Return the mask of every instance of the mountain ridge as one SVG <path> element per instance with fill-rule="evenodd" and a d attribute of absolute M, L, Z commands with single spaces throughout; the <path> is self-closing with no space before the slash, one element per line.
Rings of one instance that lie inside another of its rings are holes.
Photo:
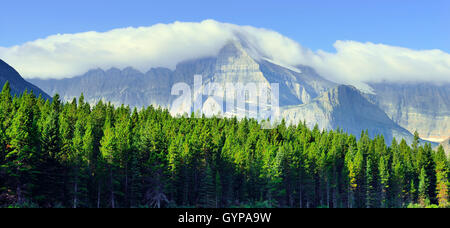
<path fill-rule="evenodd" d="M 393 121 L 377 106 L 365 99 L 361 92 L 353 86 L 345 85 L 339 85 L 334 88 L 323 93 L 310 103 L 298 106 L 289 107 L 283 110 L 283 116 L 288 119 L 292 124 L 305 121 L 308 126 L 312 128 L 316 123 L 322 129 L 333 130 L 339 128 L 358 137 L 363 130 L 368 130 L 369 135 L 372 137 L 379 135 L 384 135 L 386 143 L 390 144 L 393 138 L 404 138 L 408 143 L 412 142 L 413 136 L 410 132 L 398 125 Z M 349 113 L 353 113 L 351 116 Z"/>
<path fill-rule="evenodd" d="M 429 83 L 373 83 L 369 85 L 374 89 L 376 95 L 369 99 L 385 111 L 388 116 L 395 122 L 412 132 L 417 131 L 422 138 L 438 142 L 450 137 L 450 83 L 437 84 Z"/>
<path fill-rule="evenodd" d="M 0 85 L 2 86 L 8 81 L 10 85 L 11 91 L 11 93 L 17 95 L 21 95 L 26 89 L 29 92 L 33 91 L 34 92 L 36 96 L 43 95 L 41 96 L 45 99 L 51 99 L 51 97 L 38 87 L 31 83 L 27 81 L 12 67 L 1 59 L 0 60 Z"/>
<path fill-rule="evenodd" d="M 229 83 L 262 83 L 268 85 L 272 83 L 278 83 L 280 91 L 279 103 L 283 109 L 287 119 L 291 118 L 297 121 L 303 121 L 298 118 L 302 112 L 311 121 L 318 123 L 322 128 L 331 129 L 339 127 L 357 135 L 363 130 L 368 129 L 373 137 L 377 134 L 385 134 L 388 144 L 393 137 L 407 138 L 408 143 L 412 141 L 412 128 L 405 122 L 395 118 L 389 108 L 389 101 L 395 101 L 387 96 L 391 94 L 401 103 L 405 95 L 397 94 L 395 88 L 389 87 L 374 86 L 374 90 L 378 94 L 369 94 L 352 87 L 335 83 L 326 79 L 317 73 L 312 67 L 300 65 L 296 66 L 283 66 L 262 56 L 258 56 L 237 41 L 230 41 L 221 50 L 217 56 L 190 60 L 179 63 L 174 70 L 166 68 L 152 68 L 144 73 L 129 67 L 123 69 L 113 68 L 108 70 L 96 69 L 74 78 L 58 80 L 54 79 L 49 80 L 33 79 L 29 80 L 51 94 L 59 93 L 64 100 L 70 100 L 83 93 L 87 102 L 95 103 L 100 100 L 108 101 L 116 105 L 126 104 L 132 107 L 142 107 L 152 105 L 177 110 L 177 107 L 172 107 L 175 97 L 170 94 L 171 88 L 175 83 L 182 82 L 192 87 L 194 83 L 194 75 L 202 75 L 203 83 L 213 82 L 222 85 Z M 443 100 L 445 105 L 448 99 L 444 91 Z M 371 118 L 362 117 L 361 110 L 365 110 L 365 114 Z M 210 99 L 206 98 L 202 101 L 212 104 Z M 433 105 L 425 110 L 433 110 Z M 299 112 L 295 116 L 292 110 Z M 401 106 L 401 111 L 408 107 Z M 198 94 L 202 91 L 192 91 Z M 184 114 L 175 112 L 171 114 Z M 447 127 L 443 125 L 444 132 Z M 213 110 L 209 108 L 204 110 Z"/>

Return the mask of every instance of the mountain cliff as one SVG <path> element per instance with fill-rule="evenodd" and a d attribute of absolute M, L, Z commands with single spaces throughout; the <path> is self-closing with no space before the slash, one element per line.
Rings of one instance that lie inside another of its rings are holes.
<path fill-rule="evenodd" d="M 380 83 L 371 85 L 376 95 L 371 98 L 393 121 L 411 132 L 417 131 L 422 138 L 433 141 L 441 141 L 450 137 L 450 84 L 440 84 L 440 85 L 429 83 Z"/>
<path fill-rule="evenodd" d="M 316 123 L 322 129 L 326 129 L 330 130 L 339 128 L 356 136 L 360 135 L 362 130 L 368 130 L 369 135 L 373 137 L 377 135 L 384 135 L 386 141 L 389 145 L 393 138 L 404 138 L 407 142 L 412 143 L 413 135 L 405 129 L 401 127 L 393 121 L 377 106 L 367 100 L 359 90 L 351 86 L 344 85 L 340 85 L 323 93 L 318 97 L 309 103 L 303 105 L 287 107 L 282 111 L 284 117 L 291 123 L 301 122 L 305 121 L 308 126 L 312 128 Z"/>

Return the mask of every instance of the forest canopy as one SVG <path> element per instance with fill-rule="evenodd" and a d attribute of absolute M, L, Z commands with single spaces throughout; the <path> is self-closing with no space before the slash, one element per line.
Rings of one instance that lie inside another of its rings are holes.
<path fill-rule="evenodd" d="M 65 207 L 69 208 L 174 207 L 220 208 L 227 207 L 290 207 L 313 208 L 322 207 L 367 208 L 390 207 L 449 207 L 449 162 L 442 147 L 433 150 L 430 144 L 420 144 L 418 133 L 410 146 L 403 140 L 398 142 L 394 139 L 388 147 L 382 135 L 371 138 L 364 130 L 358 138 L 339 129 L 330 131 L 320 130 L 317 126 L 311 130 L 303 123 L 287 126 L 284 122 L 272 129 L 262 129 L 260 123 L 253 119 L 172 117 L 167 110 L 150 106 L 139 110 L 123 106 L 117 107 L 100 101 L 92 106 L 84 101 L 83 95 L 64 104 L 56 94 L 50 102 L 25 91 L 21 96 L 12 97 L 8 81 L 0 94 L 0 207 Z"/>

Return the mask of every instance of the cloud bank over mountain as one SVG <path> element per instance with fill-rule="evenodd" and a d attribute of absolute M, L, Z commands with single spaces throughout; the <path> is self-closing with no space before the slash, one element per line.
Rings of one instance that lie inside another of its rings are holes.
<path fill-rule="evenodd" d="M 299 65 L 308 65 L 313 67 L 323 76 L 338 83 L 355 84 L 384 81 L 399 82 L 417 81 L 436 82 L 450 82 L 450 55 L 440 50 L 415 50 L 381 44 L 367 43 L 352 41 L 337 41 L 334 46 L 337 52 L 313 51 L 286 37 L 274 31 L 248 26 L 241 26 L 219 22 L 212 20 L 206 20 L 199 23 L 177 22 L 170 24 L 159 24 L 148 27 L 128 28 L 117 29 L 102 33 L 96 32 L 89 32 L 73 34 L 60 34 L 10 47 L 0 47 L 0 58 L 12 65 L 26 78 L 64 78 L 82 74 L 91 69 L 96 68 L 108 69 L 112 67 L 124 68 L 130 66 L 145 72 L 152 67 L 167 67 L 172 69 L 181 61 L 211 56 L 215 56 L 224 45 L 231 40 L 239 40 L 254 58 L 267 58 L 284 65 L 294 66 Z"/>

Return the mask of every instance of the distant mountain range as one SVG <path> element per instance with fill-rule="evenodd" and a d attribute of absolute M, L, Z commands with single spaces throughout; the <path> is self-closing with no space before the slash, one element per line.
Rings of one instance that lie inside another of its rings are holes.
<path fill-rule="evenodd" d="M 57 80 L 29 79 L 30 82 L 37 85 L 49 94 L 59 93 L 63 100 L 69 101 L 83 93 L 87 101 L 95 103 L 100 100 L 109 101 L 116 105 L 125 104 L 134 107 L 142 107 L 152 105 L 170 108 L 174 114 L 178 114 L 172 103 L 176 97 L 171 95 L 171 87 L 178 82 L 183 82 L 192 86 L 194 82 L 194 75 L 199 74 L 203 76 L 203 83 L 213 82 L 222 85 L 239 82 L 244 84 L 249 82 L 264 83 L 279 83 L 281 114 L 289 122 L 294 124 L 304 120 L 311 128 L 317 123 L 321 129 L 334 129 L 338 127 L 359 137 L 362 130 L 368 129 L 370 135 L 383 134 L 389 144 L 393 137 L 406 139 L 410 143 L 413 137 L 412 132 L 417 130 L 423 139 L 434 140 L 444 139 L 450 137 L 450 85 L 382 83 L 370 84 L 375 94 L 362 92 L 351 86 L 337 84 L 326 79 L 317 73 L 313 68 L 306 66 L 286 66 L 260 56 L 255 56 L 239 42 L 233 41 L 225 45 L 217 56 L 187 61 L 178 64 L 175 70 L 164 68 L 154 68 L 145 73 L 140 72 L 130 67 L 122 70 L 114 68 L 108 70 L 94 69 L 82 75 L 71 78 Z"/>
<path fill-rule="evenodd" d="M 34 85 L 31 83 L 23 79 L 19 73 L 13 68 L 5 62 L 4 61 L 0 59 L 0 86 L 4 87 L 2 86 L 8 81 L 10 84 L 11 92 L 14 96 L 14 94 L 19 95 L 23 93 L 26 89 L 28 92 L 32 91 L 37 96 L 41 95 L 45 99 L 50 99 L 50 96 L 48 95 L 39 88 Z"/>

